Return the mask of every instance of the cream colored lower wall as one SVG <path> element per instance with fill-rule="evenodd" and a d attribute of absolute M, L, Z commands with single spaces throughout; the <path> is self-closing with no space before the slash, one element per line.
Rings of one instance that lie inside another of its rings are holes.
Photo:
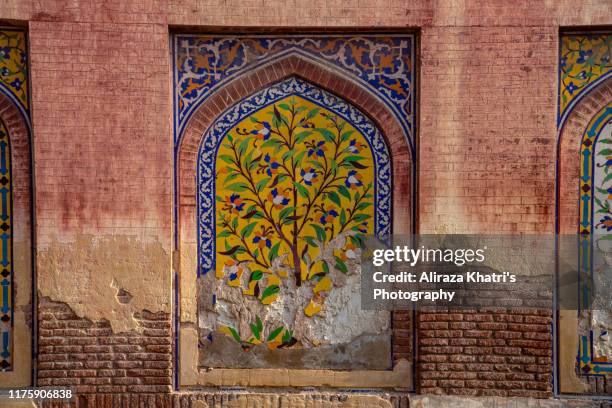
<path fill-rule="evenodd" d="M 32 285 L 31 248 L 30 240 L 13 240 L 13 286 L 14 292 L 13 337 L 12 348 L 13 366 L 11 371 L 5 372 L 0 372 L 0 388 L 22 387 L 31 385 L 32 371 L 32 326 L 31 322 L 32 314 Z"/>

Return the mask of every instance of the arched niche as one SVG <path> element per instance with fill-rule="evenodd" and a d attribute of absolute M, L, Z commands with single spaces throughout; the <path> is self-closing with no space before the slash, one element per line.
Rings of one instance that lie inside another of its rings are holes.
<path fill-rule="evenodd" d="M 212 277 L 223 272 L 202 260 L 202 248 L 208 246 L 217 255 L 215 232 L 206 220 L 218 213 L 201 197 L 212 190 L 202 180 L 212 180 L 211 174 L 220 168 L 201 166 L 201 155 L 218 153 L 206 144 L 207 138 L 224 117 L 233 117 L 233 127 L 240 121 L 239 106 L 250 97 L 255 97 L 281 85 L 291 83 L 310 87 L 330 99 L 337 99 L 336 105 L 346 104 L 344 119 L 354 120 L 356 111 L 371 128 L 387 151 L 389 180 L 385 182 L 388 189 L 388 226 L 385 231 L 373 228 L 372 233 L 411 233 L 411 172 L 412 166 L 408 144 L 398 124 L 379 101 L 344 77 L 297 56 L 289 56 L 285 60 L 252 71 L 218 91 L 195 112 L 183 135 L 177 154 L 178 232 L 180 313 L 179 320 L 179 381 L 181 386 L 200 385 L 233 385 L 239 384 L 267 386 L 333 386 L 410 387 L 412 383 L 410 363 L 406 359 L 389 356 L 387 369 L 368 369 L 367 365 L 353 371 L 338 371 L 338 367 L 303 367 L 271 367 L 251 366 L 230 368 L 231 364 L 209 371 L 201 369 L 198 349 L 202 347 L 203 340 L 198 328 L 206 325 L 206 318 L 198 311 L 198 301 L 212 302 L 211 293 L 206 291 L 198 280 L 198 273 Z M 239 205 L 230 195 L 220 205 Z M 259 100 L 255 104 L 259 108 L 271 105 Z M 254 129 L 245 129 L 246 134 L 254 135 Z M 236 336 L 227 327 L 228 338 Z M 363 140 L 367 143 L 365 132 L 359 132 Z M 259 378 L 252 373 L 270 374 Z M 336 216 L 330 214 L 331 218 L 341 217 L 339 211 Z M 255 315 L 253 324 L 259 324 Z M 286 373 L 279 377 L 273 373 Z M 392 173 L 394 182 L 389 182 Z M 249 230 L 249 237 L 255 232 Z M 386 322 L 391 326 L 388 316 Z"/>
<path fill-rule="evenodd" d="M 565 241 L 574 242 L 564 236 L 573 235 L 579 243 L 575 261 L 577 270 L 581 278 L 578 282 L 585 282 L 584 277 L 592 276 L 591 272 L 597 269 L 592 263 L 594 258 L 589 255 L 599 239 L 611 233 L 605 226 L 607 214 L 600 207 L 611 204 L 608 194 L 603 195 L 604 185 L 610 187 L 605 172 L 610 163 L 605 150 L 609 149 L 612 114 L 612 79 L 608 78 L 584 94 L 575 104 L 561 128 L 558 145 L 557 192 L 557 231 Z M 579 299 L 577 307 L 558 307 L 558 384 L 560 393 L 575 393 L 595 394 L 608 392 L 610 379 L 605 369 L 612 359 L 597 346 L 602 327 L 598 322 L 606 317 L 580 306 L 583 299 Z"/>

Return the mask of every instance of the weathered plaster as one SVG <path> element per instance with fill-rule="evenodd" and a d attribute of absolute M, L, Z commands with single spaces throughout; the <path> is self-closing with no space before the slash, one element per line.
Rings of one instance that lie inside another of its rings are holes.
<path fill-rule="evenodd" d="M 39 250 L 37 259 L 38 271 L 38 290 L 40 295 L 48 297 L 54 301 L 66 303 L 79 316 L 95 321 L 105 319 L 109 321 L 114 332 L 138 330 L 139 326 L 134 318 L 134 313 L 146 310 L 153 312 L 163 311 L 169 313 L 171 288 L 170 284 L 171 258 L 159 242 L 145 243 L 134 237 L 128 236 L 96 237 L 89 235 L 80 235 L 71 243 L 61 243 L 53 238 L 44 249 Z M 124 291 L 131 295 L 129 302 L 125 302 Z"/>
<path fill-rule="evenodd" d="M 583 393 L 589 390 L 588 384 L 584 383 L 576 374 L 576 355 L 578 348 L 578 320 L 577 312 L 570 310 L 559 310 L 559 330 L 558 335 L 561 340 L 559 343 L 559 363 L 560 367 L 559 372 L 559 381 L 560 389 L 565 393 Z"/>
<path fill-rule="evenodd" d="M 194 386 L 216 386 L 291 387 L 325 387 L 348 388 L 410 388 L 412 383 L 412 374 L 411 363 L 405 360 L 398 361 L 393 370 L 387 371 L 366 370 L 348 371 L 281 369 L 226 369 L 222 368 L 205 370 L 198 369 L 198 333 L 195 325 L 182 323 L 180 334 L 180 385 L 185 387 Z"/>
<path fill-rule="evenodd" d="M 14 335 L 12 347 L 13 363 L 13 371 L 0 372 L 0 388 L 19 387 L 31 385 L 31 372 L 32 368 L 31 353 L 32 342 L 31 313 L 31 294 L 32 274 L 30 250 L 31 246 L 29 239 L 23 240 L 14 239 L 13 244 L 13 259 L 14 269 L 13 273 L 14 299 L 13 331 Z M 19 236 L 24 232 L 18 232 Z"/>

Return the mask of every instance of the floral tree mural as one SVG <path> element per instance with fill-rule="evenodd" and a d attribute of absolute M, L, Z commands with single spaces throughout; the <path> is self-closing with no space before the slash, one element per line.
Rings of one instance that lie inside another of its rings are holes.
<path fill-rule="evenodd" d="M 203 345 L 218 340 L 220 335 L 236 343 L 244 350 L 305 349 L 332 343 L 334 339 L 349 342 L 356 336 L 381 333 L 388 329 L 388 313 L 371 312 L 370 321 L 357 324 L 352 319 L 362 319 L 366 316 L 355 306 L 355 298 L 359 298 L 359 249 L 364 236 L 376 232 L 376 164 L 369 142 L 363 134 L 344 117 L 302 96 L 293 94 L 273 102 L 244 118 L 229 130 L 219 142 L 214 170 L 215 186 L 215 242 L 216 252 L 214 280 L 208 273 L 201 289 L 202 294 L 210 303 L 209 311 L 201 319 L 214 319 L 205 325 Z M 338 323 L 337 315 L 347 313 L 348 307 L 355 309 L 355 316 Z M 355 326 L 338 336 L 341 325 Z"/>

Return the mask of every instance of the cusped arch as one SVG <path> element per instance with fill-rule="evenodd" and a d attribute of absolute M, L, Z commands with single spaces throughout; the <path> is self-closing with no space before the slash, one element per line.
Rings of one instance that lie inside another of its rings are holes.
<path fill-rule="evenodd" d="M 589 123 L 595 114 L 605 108 L 612 100 L 612 78 L 608 78 L 596 87 L 590 90 L 574 107 L 567 117 L 559 134 L 557 158 L 558 165 L 557 172 L 557 232 L 561 234 L 573 234 L 578 231 L 579 215 L 579 200 L 580 154 L 583 137 Z"/>
<path fill-rule="evenodd" d="M 410 233 L 412 229 L 412 209 L 414 161 L 410 146 L 399 122 L 387 106 L 374 95 L 361 87 L 345 75 L 322 65 L 301 55 L 291 54 L 283 58 L 249 71 L 229 82 L 203 102 L 191 118 L 181 136 L 177 152 L 177 195 L 179 242 L 197 242 L 195 220 L 196 195 L 194 177 L 199 149 L 203 136 L 211 125 L 221 114 L 241 100 L 263 89 L 293 76 L 298 77 L 347 101 L 366 114 L 381 131 L 387 141 L 391 155 L 393 181 L 393 233 Z"/>
<path fill-rule="evenodd" d="M 12 305 L 13 311 L 12 366 L 11 371 L 0 372 L 0 383 L 5 387 L 26 386 L 31 383 L 31 366 L 32 328 L 30 324 L 32 309 L 32 260 L 31 256 L 32 236 L 31 150 L 29 124 L 27 117 L 23 111 L 11 98 L 0 89 L 0 119 L 8 134 L 10 149 L 10 180 L 11 184 L 10 193 L 12 199 L 11 212 L 11 246 L 12 282 L 13 292 Z"/>

